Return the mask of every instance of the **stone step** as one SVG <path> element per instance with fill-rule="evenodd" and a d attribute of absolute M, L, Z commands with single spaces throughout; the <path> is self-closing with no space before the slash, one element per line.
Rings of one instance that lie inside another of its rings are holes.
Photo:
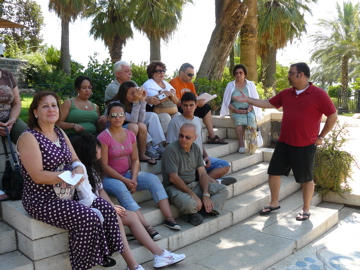
<path fill-rule="evenodd" d="M 25 256 L 18 251 L 14 251 L 12 252 L 0 255 L 0 269 L 3 270 L 32 270 L 34 269 L 33 262 L 30 260 Z M 51 268 L 46 268 L 49 269 Z"/>
<path fill-rule="evenodd" d="M 235 218 L 233 225 L 221 231 L 215 233 L 209 228 L 215 224 L 209 224 L 208 230 L 203 229 L 205 237 L 176 251 L 180 253 L 186 253 L 187 258 L 176 266 L 176 269 L 225 269 L 273 269 L 268 267 L 294 252 L 320 236 L 335 225 L 338 221 L 338 211 L 333 209 L 312 206 L 311 217 L 309 221 L 301 222 L 295 220 L 296 214 L 301 210 L 302 204 L 302 195 L 300 190 L 280 202 L 282 208 L 268 216 L 261 216 L 257 214 L 250 214 L 248 218 L 235 224 Z M 320 201 L 320 196 L 316 193 L 313 198 L 312 204 L 317 205 Z M 152 261 L 141 265 L 148 270 L 152 265 Z M 227 201 L 227 206 L 231 207 Z"/>
<path fill-rule="evenodd" d="M 0 254 L 2 254 L 14 251 L 17 249 L 16 240 L 15 230 L 2 221 L 0 221 Z"/>

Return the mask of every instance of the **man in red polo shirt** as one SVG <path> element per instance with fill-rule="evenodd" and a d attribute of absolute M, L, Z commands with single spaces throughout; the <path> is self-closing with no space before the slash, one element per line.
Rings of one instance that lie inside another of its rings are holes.
<path fill-rule="evenodd" d="M 258 107 L 267 108 L 283 108 L 283 116 L 280 135 L 273 155 L 268 168 L 269 180 L 268 178 L 271 194 L 271 202 L 258 213 L 261 215 L 266 215 L 280 208 L 279 201 L 279 192 L 281 184 L 281 175 L 288 175 L 292 168 L 296 182 L 301 183 L 303 198 L 303 207 L 301 212 L 297 215 L 296 220 L 302 221 L 307 220 L 310 216 L 310 205 L 314 190 L 313 172 L 314 170 L 314 158 L 316 145 L 321 145 L 325 136 L 333 127 L 337 120 L 336 108 L 325 91 L 315 86 L 309 81 L 310 75 L 310 70 L 306 63 L 299 62 L 291 65 L 288 74 L 288 78 L 289 82 L 292 87 L 284 90 L 269 100 L 265 100 L 255 99 L 248 97 L 242 92 L 242 96 L 232 97 L 241 102 L 247 102 Z M 320 126 L 322 114 L 326 115 L 327 119 L 323 128 L 320 133 Z"/>

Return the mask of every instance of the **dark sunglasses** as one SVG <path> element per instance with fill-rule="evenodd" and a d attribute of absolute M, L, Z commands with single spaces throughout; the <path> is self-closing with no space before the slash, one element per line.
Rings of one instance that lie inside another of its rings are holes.
<path fill-rule="evenodd" d="M 194 138 L 194 136 L 186 136 L 180 133 L 179 136 L 180 140 L 181 139 L 185 138 L 186 140 L 190 140 Z"/>
<path fill-rule="evenodd" d="M 125 117 L 125 113 L 124 112 L 121 112 L 117 113 L 111 113 L 110 116 L 112 118 L 117 118 L 115 117 L 124 118 Z"/>
<path fill-rule="evenodd" d="M 186 74 L 190 77 L 193 77 L 195 75 L 191 73 Z"/>
<path fill-rule="evenodd" d="M 166 73 L 167 70 L 165 69 L 157 69 L 153 72 L 158 74 L 165 73 Z"/>

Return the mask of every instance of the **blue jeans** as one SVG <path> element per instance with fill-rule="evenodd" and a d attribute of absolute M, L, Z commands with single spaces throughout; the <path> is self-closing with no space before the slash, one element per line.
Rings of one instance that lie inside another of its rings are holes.
<path fill-rule="evenodd" d="M 206 168 L 205 166 L 205 168 L 207 173 L 209 173 L 211 170 L 224 167 L 228 167 L 231 165 L 226 161 L 218 158 L 210 157 L 209 157 L 211 164 L 210 166 Z"/>
<path fill-rule="evenodd" d="M 116 197 L 122 207 L 123 207 L 127 210 L 136 212 L 140 207 L 133 198 L 132 195 L 125 184 L 120 180 L 105 176 L 103 179 L 103 186 L 105 191 L 111 196 Z M 157 203 L 162 200 L 168 198 L 165 190 L 161 182 L 157 176 L 153 174 L 145 172 L 139 172 L 137 182 L 137 191 L 145 190 L 149 190 L 152 196 L 153 200 Z M 126 178 L 131 179 L 132 175 L 130 170 L 123 176 Z"/>

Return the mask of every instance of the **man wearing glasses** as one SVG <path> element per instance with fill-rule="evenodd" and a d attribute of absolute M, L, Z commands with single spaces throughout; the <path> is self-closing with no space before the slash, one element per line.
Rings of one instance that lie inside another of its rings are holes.
<path fill-rule="evenodd" d="M 202 125 L 201 121 L 198 117 L 193 114 L 196 109 L 196 96 L 191 92 L 185 92 L 181 99 L 181 106 L 183 113 L 176 117 L 171 120 L 168 126 L 168 132 L 166 138 L 167 143 L 171 143 L 177 140 L 178 136 L 181 126 L 185 123 L 193 123 L 196 128 L 196 134 L 197 136 L 195 142 L 200 148 L 204 162 L 205 167 L 206 171 L 210 177 L 210 182 L 218 182 L 225 185 L 230 185 L 238 181 L 233 177 L 223 177 L 228 172 L 230 168 L 230 164 L 226 161 L 218 158 L 209 157 L 202 143 Z"/>
<path fill-rule="evenodd" d="M 200 225 L 203 221 L 203 216 L 207 214 L 214 215 L 219 215 L 223 208 L 229 192 L 227 188 L 223 185 L 218 183 L 211 183 L 210 177 L 205 170 L 201 151 L 199 146 L 193 142 L 197 139 L 196 130 L 196 126 L 192 123 L 186 123 L 181 126 L 177 140 L 167 146 L 163 154 L 162 165 L 163 184 L 169 197 L 169 201 L 176 206 L 181 214 L 185 215 L 185 220 L 195 226 Z"/>
<path fill-rule="evenodd" d="M 195 74 L 194 73 L 194 68 L 190 63 L 185 63 L 180 66 L 179 75 L 175 78 L 168 82 L 173 86 L 176 91 L 176 95 L 179 100 L 178 105 L 179 112 L 182 113 L 181 104 L 180 100 L 185 92 L 190 92 L 194 93 L 196 97 L 197 95 L 194 84 L 192 80 Z M 214 134 L 213 127 L 211 111 L 211 107 L 202 99 L 198 99 L 196 103 L 196 109 L 194 115 L 202 119 L 207 129 L 208 133 L 208 139 L 207 143 L 214 144 L 226 144 L 228 143 Z"/>
<path fill-rule="evenodd" d="M 314 157 L 317 145 L 321 145 L 326 134 L 332 129 L 336 122 L 337 116 L 335 107 L 331 100 L 325 91 L 315 86 L 309 81 L 310 75 L 310 70 L 306 63 L 301 62 L 291 65 L 288 74 L 288 80 L 292 88 L 285 89 L 269 100 L 264 100 L 247 97 L 242 91 L 242 95 L 233 98 L 240 102 L 246 102 L 261 108 L 283 108 L 283 115 L 280 136 L 276 145 L 275 150 L 269 165 L 268 171 L 269 177 L 268 181 L 271 193 L 271 202 L 258 213 L 261 215 L 267 215 L 280 208 L 279 201 L 279 192 L 281 184 L 281 175 L 288 175 L 292 168 L 296 182 L 301 184 L 303 199 L 303 207 L 301 212 L 296 216 L 296 220 L 301 221 L 309 219 L 310 215 L 310 205 L 314 190 L 313 172 L 314 170 Z M 323 114 L 327 116 L 325 124 L 320 132 L 320 127 L 321 119 Z"/>

